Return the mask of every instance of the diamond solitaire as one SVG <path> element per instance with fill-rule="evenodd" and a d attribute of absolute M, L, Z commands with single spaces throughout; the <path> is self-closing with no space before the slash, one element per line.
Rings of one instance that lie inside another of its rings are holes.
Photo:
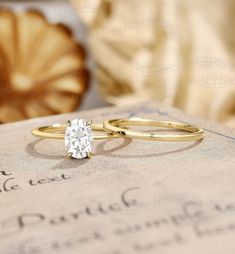
<path fill-rule="evenodd" d="M 92 123 L 92 121 L 88 121 L 81 119 L 76 119 L 71 121 L 67 121 L 65 124 L 55 124 L 47 126 L 43 126 L 36 128 L 32 130 L 32 134 L 38 137 L 45 138 L 60 139 L 64 139 L 65 145 L 67 149 L 67 157 L 78 159 L 91 158 L 91 153 L 93 142 L 93 140 L 99 140 L 116 138 L 120 138 L 120 135 L 110 132 L 105 131 L 103 127 L 103 123 Z"/>
<path fill-rule="evenodd" d="M 67 153 L 69 157 L 78 159 L 89 158 L 91 154 L 92 145 L 93 141 L 93 132 L 91 126 L 91 122 L 88 122 L 83 119 L 74 119 L 76 120 L 68 121 L 66 123 L 67 127 L 65 133 L 65 145 L 67 149 Z"/>

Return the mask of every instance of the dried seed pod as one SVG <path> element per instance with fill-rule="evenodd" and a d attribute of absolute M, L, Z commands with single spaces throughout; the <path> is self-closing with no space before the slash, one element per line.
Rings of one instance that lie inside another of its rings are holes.
<path fill-rule="evenodd" d="M 87 89 L 88 83 L 88 72 L 85 66 L 85 54 L 83 49 L 79 43 L 75 41 L 69 28 L 61 24 L 50 24 L 40 12 L 33 10 L 29 10 L 22 13 L 15 13 L 11 10 L 1 9 L 0 12 L 0 122 L 9 122 L 47 115 L 68 112 L 72 111 L 77 108 L 81 101 L 83 95 Z"/>

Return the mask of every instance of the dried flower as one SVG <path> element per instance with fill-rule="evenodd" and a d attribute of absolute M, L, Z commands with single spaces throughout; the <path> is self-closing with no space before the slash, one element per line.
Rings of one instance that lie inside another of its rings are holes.
<path fill-rule="evenodd" d="M 65 26 L 61 24 L 50 24 L 42 14 L 38 11 L 30 10 L 17 14 L 10 10 L 2 9 L 0 11 L 0 122 L 8 122 L 26 119 L 36 117 L 73 111 L 80 104 L 82 96 L 87 89 L 88 79 L 88 72 L 85 66 L 85 56 L 84 51 L 80 44 L 75 41 L 70 30 Z"/>

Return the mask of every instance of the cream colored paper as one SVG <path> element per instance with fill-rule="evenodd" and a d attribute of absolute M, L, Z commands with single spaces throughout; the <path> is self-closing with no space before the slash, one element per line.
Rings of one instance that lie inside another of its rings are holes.
<path fill-rule="evenodd" d="M 0 254 L 51 254 L 55 253 L 68 254 L 128 254 L 137 253 L 192 254 L 196 253 L 207 254 L 235 254 L 235 166 L 234 152 L 235 148 L 235 138 L 234 131 L 199 120 L 191 119 L 174 109 L 158 108 L 147 103 L 126 108 L 109 108 L 87 112 L 55 116 L 0 126 L 1 153 L 0 160 Z M 30 134 L 32 127 L 60 122 L 77 117 L 81 117 L 99 122 L 108 118 L 130 117 L 128 116 L 138 116 L 158 119 L 184 121 L 206 129 L 206 135 L 203 141 L 183 143 L 157 142 L 123 139 L 95 142 L 93 159 L 88 160 L 71 160 L 66 158 L 63 140 L 39 140 Z"/>

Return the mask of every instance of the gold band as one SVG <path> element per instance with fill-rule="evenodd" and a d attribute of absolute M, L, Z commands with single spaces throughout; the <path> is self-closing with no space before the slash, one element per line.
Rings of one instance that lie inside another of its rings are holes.
<path fill-rule="evenodd" d="M 191 125 L 177 122 L 165 121 L 158 121 L 150 119 L 132 118 L 127 119 L 116 119 L 104 121 L 103 125 L 101 124 L 91 124 L 92 131 L 104 132 L 101 134 L 95 134 L 93 139 L 102 139 L 117 138 L 121 136 L 126 137 L 146 140 L 167 141 L 189 141 L 202 139 L 204 135 L 204 130 L 200 128 L 192 126 Z M 54 125 L 35 128 L 32 132 L 33 135 L 44 138 L 64 139 L 65 135 L 66 124 L 54 124 Z M 160 127 L 171 128 L 188 132 L 190 132 L 186 134 L 159 134 L 140 131 L 131 130 L 126 128 L 128 126 L 145 126 Z"/>
<path fill-rule="evenodd" d="M 46 138 L 59 139 L 64 139 L 65 137 L 66 124 L 60 125 L 62 124 L 56 124 L 49 126 L 45 126 L 33 129 L 32 132 L 32 134 L 38 137 Z M 103 139 L 116 138 L 120 138 L 120 136 L 112 133 L 107 133 L 105 132 L 102 124 L 91 124 L 91 127 L 93 131 L 104 132 L 101 134 L 96 134 L 94 135 L 94 139 L 99 139 L 97 140 Z"/>
<path fill-rule="evenodd" d="M 64 139 L 68 157 L 78 159 L 91 158 L 92 144 L 93 139 L 104 139 L 126 137 L 146 140 L 169 141 L 189 141 L 202 139 L 204 134 L 204 130 L 184 123 L 164 121 L 158 121 L 149 119 L 133 118 L 128 119 L 117 119 L 105 121 L 101 124 L 93 124 L 92 121 L 86 121 L 83 119 L 75 119 L 71 121 L 70 120 L 66 121 L 66 124 L 56 124 L 49 126 L 38 127 L 38 128 L 32 130 L 33 135 L 44 138 Z M 182 134 L 161 134 L 151 133 L 147 131 L 136 131 L 128 128 L 129 125 L 162 127 L 171 128 L 179 130 L 183 130 L 190 133 Z M 92 133 L 94 131 L 103 132 L 102 134 Z"/>
<path fill-rule="evenodd" d="M 167 141 L 190 141 L 202 139 L 204 135 L 204 130 L 187 124 L 177 122 L 165 121 L 158 121 L 149 119 L 133 118 L 127 119 L 116 119 L 104 121 L 104 129 L 120 135 L 120 136 L 125 137 L 140 139 L 146 140 Z M 171 128 L 179 130 L 183 130 L 190 133 L 184 134 L 160 134 L 138 131 L 137 131 L 124 128 L 131 125 L 140 126 L 149 126 L 160 127 Z"/>

